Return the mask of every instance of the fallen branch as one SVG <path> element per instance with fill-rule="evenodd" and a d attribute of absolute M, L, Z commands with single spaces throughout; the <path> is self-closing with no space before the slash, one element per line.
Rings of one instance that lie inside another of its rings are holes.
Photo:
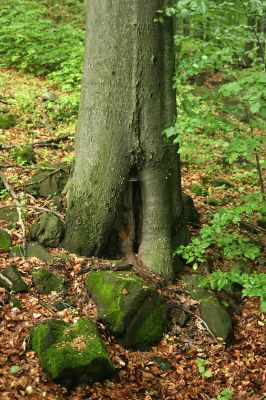
<path fill-rule="evenodd" d="M 216 342 L 216 343 L 220 343 L 215 336 L 210 330 L 208 326 L 204 320 L 196 314 L 192 312 L 191 311 L 186 309 L 181 306 L 179 306 L 182 310 L 189 314 L 193 316 L 201 322 L 212 337 Z"/>
<path fill-rule="evenodd" d="M 6 277 L 1 273 L 0 274 L 0 279 L 5 283 L 6 283 L 7 286 L 12 287 L 13 283 Z"/>
<path fill-rule="evenodd" d="M 33 209 L 38 211 L 47 212 L 53 214 L 57 216 L 62 220 L 64 220 L 64 216 L 60 213 L 56 211 L 49 209 L 45 207 L 38 206 L 24 205 L 20 205 L 17 207 L 21 207 Z M 16 208 L 17 206 L 15 204 L 13 204 L 9 205 L 1 206 L 0 209 L 11 208 Z"/>
<path fill-rule="evenodd" d="M 56 144 L 74 137 L 73 136 L 69 134 L 67 135 L 62 135 L 58 137 L 45 140 L 46 141 L 39 141 L 27 143 L 24 143 L 16 145 L 10 145 L 8 146 L 4 145 L 0 145 L 0 150 L 9 150 L 16 147 L 30 146 L 37 147 L 44 147 L 48 146 L 52 147 L 53 144 Z"/>
<path fill-rule="evenodd" d="M 20 185 L 16 187 L 19 188 L 26 186 L 26 187 L 41 183 L 51 176 L 58 172 L 59 172 L 63 169 L 61 168 L 56 168 L 58 169 L 53 169 L 49 174 L 44 176 L 42 179 L 29 183 L 28 183 L 24 185 Z"/>
<path fill-rule="evenodd" d="M 21 227 L 22 231 L 22 235 L 23 245 L 24 247 L 26 240 L 26 229 L 23 220 L 22 214 L 22 210 L 21 210 L 24 205 L 21 205 L 20 201 L 17 195 L 13 189 L 10 185 L 6 180 L 5 176 L 1 173 L 0 172 L 0 177 L 3 183 L 7 190 L 10 194 L 14 201 L 14 203 L 18 213 L 19 223 Z"/>
<path fill-rule="evenodd" d="M 77 272 L 77 275 L 80 275 L 84 273 L 95 271 L 127 271 L 132 269 L 133 268 L 133 264 L 127 263 L 123 264 L 114 265 L 106 264 L 102 264 L 83 267 Z"/>

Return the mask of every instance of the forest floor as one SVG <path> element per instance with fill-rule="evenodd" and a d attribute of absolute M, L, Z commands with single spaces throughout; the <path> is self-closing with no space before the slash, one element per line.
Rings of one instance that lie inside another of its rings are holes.
<path fill-rule="evenodd" d="M 143 352 L 126 349 L 117 343 L 105 326 L 98 321 L 96 306 L 83 287 L 86 274 L 82 273 L 82 268 L 103 263 L 101 259 L 79 257 L 60 249 L 50 249 L 50 253 L 54 256 L 55 262 L 47 265 L 53 270 L 65 275 L 68 280 L 68 296 L 72 303 L 71 307 L 59 312 L 52 306 L 58 296 L 55 292 L 47 296 L 39 294 L 32 285 L 30 271 L 34 267 L 46 264 L 36 258 L 11 257 L 9 252 L 0 252 L 0 272 L 10 265 L 15 265 L 31 288 L 29 293 L 11 294 L 10 298 L 6 300 L 5 289 L 0 289 L 0 400 L 11 400 L 24 398 L 53 400 L 106 399 L 124 400 L 129 399 L 143 399 L 147 400 L 160 399 L 230 399 L 226 395 L 217 397 L 223 390 L 229 388 L 233 394 L 233 399 L 250 400 L 263 400 L 266 396 L 266 371 L 265 318 L 259 307 L 259 299 L 254 297 L 245 298 L 240 302 L 241 310 L 238 316 L 232 310 L 233 328 L 233 337 L 229 344 L 221 344 L 211 336 L 199 317 L 196 302 L 190 299 L 179 281 L 166 285 L 161 279 L 146 271 L 136 269 L 136 273 L 157 287 L 168 303 L 170 308 L 179 307 L 188 311 L 190 318 L 183 328 L 169 321 L 169 328 L 160 342 L 149 350 Z M 74 321 L 81 316 L 87 316 L 95 320 L 118 373 L 118 379 L 92 385 L 81 385 L 70 392 L 54 382 L 41 370 L 37 356 L 26 348 L 26 339 L 31 327 L 52 317 L 56 317 L 65 321 Z M 12 128 L 0 131 L 0 144 L 10 146 L 48 140 L 54 135 L 75 135 L 75 120 L 70 123 L 58 118 L 55 110 L 47 110 L 42 99 L 42 94 L 48 90 L 60 97 L 64 96 L 57 88 L 50 85 L 48 81 L 11 70 L 1 69 L 0 74 L 0 84 L 1 88 L 0 109 L 7 108 L 19 116 L 18 124 Z M 50 208 L 52 200 L 27 196 L 23 191 L 23 185 L 36 170 L 36 166 L 18 165 L 12 154 L 12 149 L 1 150 L 0 159 L 0 170 L 16 193 L 27 204 L 26 230 L 39 212 L 36 207 Z M 195 204 L 201 216 L 201 224 L 207 223 L 215 210 L 214 206 L 204 203 L 204 197 L 193 195 L 189 190 L 191 183 L 200 182 L 204 172 L 200 167 L 184 165 L 182 169 L 183 190 L 194 197 Z M 71 162 L 73 155 L 73 139 L 62 142 L 58 147 L 35 147 L 36 164 L 43 165 L 48 162 Z M 10 228 L 7 222 L 0 221 L 0 227 L 9 229 L 13 245 L 22 243 L 21 228 L 18 222 Z M 212 372 L 212 376 L 207 378 L 200 375 L 196 360 L 203 359 L 208 361 L 207 369 Z M 0 207 L 6 207 L 15 201 L 8 193 L 1 191 Z M 222 197 L 227 196 L 229 189 L 214 188 L 215 196 Z M 242 191 L 251 192 L 257 190 L 256 185 L 242 184 Z M 21 305 L 20 309 L 13 306 L 14 297 L 20 300 Z M 230 170 L 226 174 L 222 172 L 222 178 L 231 179 Z M 12 366 L 19 366 L 17 373 L 12 373 Z M 230 191 L 232 198 L 238 194 Z M 193 228 L 193 234 L 197 233 L 197 229 Z M 260 272 L 266 272 L 266 268 L 262 268 Z"/>

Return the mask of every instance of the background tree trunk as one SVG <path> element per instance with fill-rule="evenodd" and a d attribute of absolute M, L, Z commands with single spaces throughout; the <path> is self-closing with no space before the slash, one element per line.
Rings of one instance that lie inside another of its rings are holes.
<path fill-rule="evenodd" d="M 161 8 L 164 2 L 160 0 L 149 1 L 135 0 L 126 2 L 122 0 L 90 0 L 87 18 L 86 50 L 78 130 L 76 141 L 76 156 L 74 172 L 70 185 L 67 209 L 65 247 L 83 255 L 101 255 L 105 253 L 114 229 L 120 230 L 122 225 L 128 232 L 123 236 L 119 231 L 118 236 L 128 244 L 121 246 L 126 253 L 139 251 L 140 258 L 149 268 L 169 279 L 173 277 L 172 258 L 172 248 L 177 236 L 175 228 L 180 221 L 182 212 L 179 165 L 176 150 L 172 145 L 163 143 L 162 130 L 175 122 L 176 109 L 175 94 L 172 88 L 172 79 L 174 72 L 173 21 L 169 19 L 163 24 L 154 23 L 155 12 Z"/>

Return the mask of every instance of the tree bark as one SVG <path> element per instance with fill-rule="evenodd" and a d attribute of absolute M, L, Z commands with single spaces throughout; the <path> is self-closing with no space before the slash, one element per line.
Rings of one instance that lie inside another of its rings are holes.
<path fill-rule="evenodd" d="M 70 184 L 67 207 L 65 247 L 70 250 L 86 256 L 105 254 L 115 228 L 121 230 L 122 225 L 127 232 L 127 240 L 123 239 L 121 231 L 118 236 L 125 242 L 121 246 L 125 253 L 137 252 L 139 246 L 139 256 L 146 266 L 168 279 L 173 278 L 172 257 L 172 248 L 177 236 L 175 229 L 178 221 L 182 226 L 182 212 L 179 164 L 176 149 L 172 145 L 163 143 L 162 130 L 175 123 L 176 109 L 175 94 L 171 84 L 174 71 L 174 49 L 172 20 L 168 19 L 164 24 L 154 23 L 156 11 L 162 8 L 164 2 L 160 0 L 147 1 L 139 0 L 126 1 L 120 0 L 90 0 L 87 16 L 87 30 L 85 59 L 78 129 L 76 140 L 76 155 L 74 171 Z M 136 190 L 141 196 L 135 196 Z"/>

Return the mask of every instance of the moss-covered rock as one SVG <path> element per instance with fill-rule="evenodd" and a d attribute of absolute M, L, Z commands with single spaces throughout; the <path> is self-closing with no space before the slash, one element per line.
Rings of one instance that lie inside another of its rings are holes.
<path fill-rule="evenodd" d="M 31 239 L 35 240 L 39 243 L 46 247 L 57 247 L 59 244 L 64 232 L 64 227 L 63 223 L 58 216 L 46 212 L 41 214 L 31 226 L 30 225 L 29 231 Z"/>
<path fill-rule="evenodd" d="M 37 268 L 39 269 L 35 269 L 31 270 L 31 274 L 33 278 L 34 285 L 35 285 L 38 292 L 44 294 L 48 295 L 49 294 L 53 291 L 66 294 L 67 292 L 67 282 L 65 277 L 51 271 L 50 269 L 46 268 Z"/>
<path fill-rule="evenodd" d="M 232 324 L 231 319 L 229 314 L 223 305 L 213 296 L 206 298 L 202 300 L 199 306 L 201 317 L 207 325 L 208 327 L 215 337 L 219 337 L 224 340 L 228 339 L 232 329 Z"/>
<path fill-rule="evenodd" d="M 28 343 L 28 347 L 35 351 L 39 358 L 43 370 L 50 375 L 53 380 L 67 387 L 71 387 L 83 383 L 91 383 L 105 379 L 112 378 L 116 373 L 109 356 L 93 322 L 87 318 L 80 318 L 75 325 L 68 324 L 60 320 L 53 319 L 45 322 L 35 327 L 30 331 Z"/>
<path fill-rule="evenodd" d="M 187 194 L 183 193 L 182 194 L 182 200 L 183 204 L 184 216 L 185 223 L 189 223 L 193 225 L 194 226 L 200 226 L 200 217 L 198 212 L 194 205 L 194 203 L 192 197 Z"/>
<path fill-rule="evenodd" d="M 33 145 L 25 145 L 25 146 L 17 147 L 12 151 L 11 155 L 14 160 L 16 160 L 19 165 L 26 165 L 35 163 L 36 161 Z"/>
<path fill-rule="evenodd" d="M 201 282 L 202 278 L 200 275 L 194 274 L 189 275 L 183 275 L 182 280 L 185 284 L 185 288 L 188 292 L 190 296 L 193 300 L 199 301 L 199 309 L 203 320 L 206 324 L 215 337 L 219 337 L 225 340 L 229 337 L 232 328 L 232 324 L 231 319 L 229 314 L 225 308 L 218 300 L 214 295 L 212 291 L 206 286 L 202 286 Z"/>
<path fill-rule="evenodd" d="M 9 129 L 14 127 L 17 123 L 17 117 L 15 114 L 11 113 L 6 113 L 8 114 L 0 114 L 0 129 Z"/>
<path fill-rule="evenodd" d="M 205 188 L 198 184 L 192 184 L 190 187 L 190 191 L 196 195 L 201 196 L 207 196 L 208 192 Z"/>
<path fill-rule="evenodd" d="M 122 344 L 129 347 L 144 348 L 161 339 L 166 325 L 167 314 L 165 302 L 155 289 L 131 272 L 92 272 L 87 276 L 86 283 L 87 289 L 99 308 L 99 316 L 101 320 L 109 325 L 111 331 L 118 339 Z"/>
<path fill-rule="evenodd" d="M 43 246 L 38 243 L 31 243 L 26 246 L 25 253 L 26 257 L 35 257 L 40 259 L 41 260 L 51 263 L 55 260 L 53 258 L 50 254 Z"/>
<path fill-rule="evenodd" d="M 7 231 L 3 229 L 0 228 L 0 251 L 4 251 L 6 252 L 10 250 L 12 243 L 11 237 Z"/>
<path fill-rule="evenodd" d="M 36 172 L 25 186 L 25 191 L 35 196 L 39 196 L 47 198 L 55 194 L 60 194 L 65 186 L 67 182 L 69 175 L 69 167 L 65 164 L 59 164 L 57 165 L 52 165 Z"/>
<path fill-rule="evenodd" d="M 252 273 L 253 269 L 249 262 L 248 261 L 243 259 L 244 260 L 239 259 L 239 260 L 234 262 L 231 266 L 230 268 L 231 270 L 235 270 L 241 273 L 245 273 L 249 274 Z"/>
<path fill-rule="evenodd" d="M 50 254 L 43 246 L 38 243 L 28 243 L 24 248 L 21 246 L 15 246 L 11 248 L 12 253 L 16 256 L 19 257 L 29 257 L 27 258 L 35 257 L 43 261 L 51 263 L 55 260 L 53 258 Z"/>
<path fill-rule="evenodd" d="M 5 207 L 7 208 L 0 209 L 0 220 L 6 221 L 7 222 L 11 222 L 13 223 L 18 222 L 19 219 L 18 214 L 16 209 L 9 207 Z"/>
<path fill-rule="evenodd" d="M 188 314 L 183 310 L 179 308 L 175 308 L 177 309 L 172 310 L 171 316 L 172 315 L 173 322 L 181 327 L 185 326 L 185 325 L 189 318 Z"/>
<path fill-rule="evenodd" d="M 12 265 L 8 267 L 3 271 L 2 270 L 2 274 L 12 282 L 12 287 L 9 287 L 5 281 L 1 281 L 1 278 L 0 281 L 0 285 L 1 287 L 5 287 L 11 290 L 16 293 L 21 292 L 28 292 L 28 286 L 24 280 L 23 281 L 22 276 L 21 274 L 14 265 Z"/>
<path fill-rule="evenodd" d="M 214 206 L 218 206 L 222 204 L 222 201 L 220 199 L 212 197 L 207 197 L 206 201 L 205 199 L 204 202 L 206 204 L 208 204 Z"/>
<path fill-rule="evenodd" d="M 188 274 L 186 275 L 182 275 L 181 280 L 185 285 L 185 289 L 193 300 L 199 301 L 213 294 L 211 292 L 207 286 L 202 286 L 201 284 L 202 278 L 203 277 L 197 274 Z"/>

